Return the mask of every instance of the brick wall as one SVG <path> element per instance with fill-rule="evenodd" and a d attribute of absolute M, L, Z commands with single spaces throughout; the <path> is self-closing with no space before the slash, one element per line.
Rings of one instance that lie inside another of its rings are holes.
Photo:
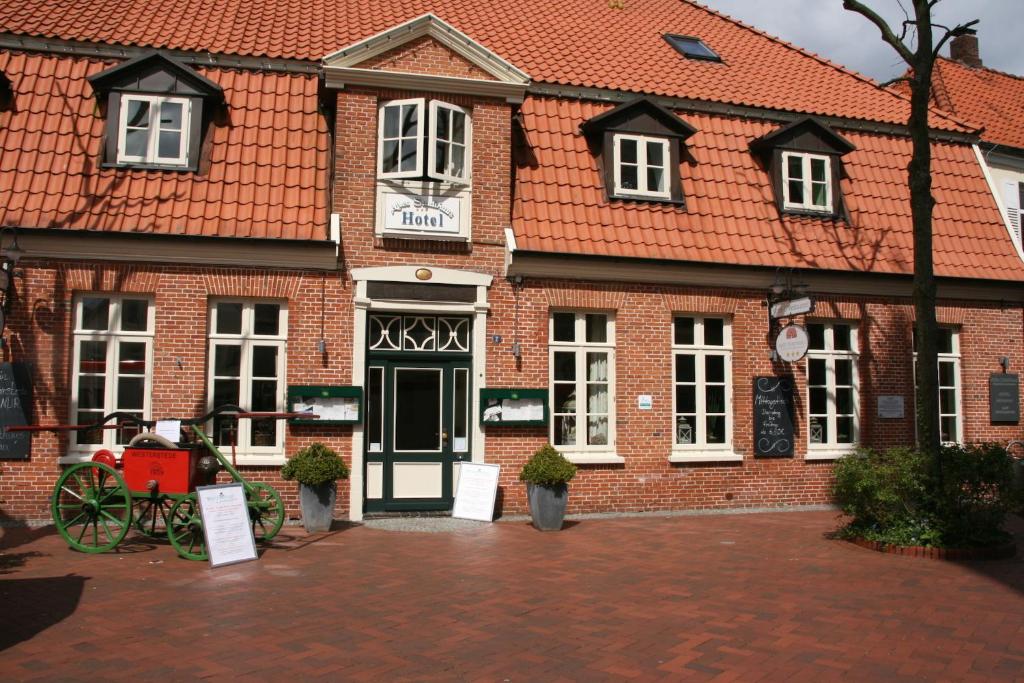
<path fill-rule="evenodd" d="M 3 360 L 33 363 L 34 422 L 42 425 L 75 421 L 68 413 L 71 383 L 72 323 L 72 298 L 80 292 L 142 293 L 154 296 L 155 310 L 152 416 L 191 418 L 206 412 L 208 302 L 211 297 L 239 297 L 279 300 L 288 303 L 287 384 L 351 384 L 351 285 L 337 274 L 282 272 L 253 269 L 203 269 L 180 266 L 145 266 L 24 261 L 25 278 L 17 280 L 17 291 L 4 340 Z M 35 521 L 49 518 L 48 500 L 60 470 L 57 459 L 67 451 L 67 433 L 44 432 L 34 435 L 30 461 L 0 461 L 0 521 Z M 290 454 L 315 440 L 324 441 L 348 458 L 351 449 L 351 426 L 319 427 L 286 426 L 285 453 Z M 276 467 L 241 467 L 247 477 L 272 484 L 284 495 L 290 516 L 298 515 L 296 484 L 281 481 Z M 337 516 L 347 517 L 348 483 L 340 482 Z M 322 355 L 317 348 L 322 326 L 327 348 Z"/>

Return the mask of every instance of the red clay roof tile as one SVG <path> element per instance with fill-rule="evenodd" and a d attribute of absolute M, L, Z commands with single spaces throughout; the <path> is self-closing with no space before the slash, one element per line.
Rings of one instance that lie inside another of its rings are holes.
<path fill-rule="evenodd" d="M 851 222 L 778 214 L 767 173 L 749 152 L 749 143 L 779 125 L 766 121 L 688 113 L 683 116 L 699 130 L 686 143 L 697 164 L 681 166 L 686 208 L 652 203 L 607 201 L 597 163 L 578 131 L 579 125 L 612 105 L 531 96 L 522 107 L 523 120 L 529 140 L 539 140 L 541 131 L 563 131 L 547 135 L 547 145 L 534 147 L 539 166 L 522 168 L 517 173 L 513 226 L 519 250 L 782 267 L 807 267 L 831 270 L 908 274 L 912 272 L 912 229 L 905 170 L 911 147 L 906 138 L 847 130 L 840 132 L 858 148 L 843 158 L 846 175 L 841 185 Z M 1015 250 L 970 146 L 939 143 L 934 146 L 933 187 L 939 201 L 935 211 L 935 269 L 940 276 L 1024 281 L 1024 265 Z M 566 194 L 558 181 L 558 168 L 578 167 L 582 190 Z"/>
<path fill-rule="evenodd" d="M 240 73 L 219 69 L 199 69 L 204 75 L 222 85 L 233 125 L 211 127 L 209 172 L 203 173 L 164 172 L 99 167 L 104 120 L 97 112 L 95 96 L 83 77 L 113 65 L 109 61 L 54 55 L 0 53 L 0 69 L 11 79 L 16 95 L 15 111 L 0 113 L 0 200 L 4 224 L 32 227 L 197 235 L 326 238 L 327 130 L 317 111 L 317 85 L 316 76 L 270 73 Z M 295 207 L 295 211 L 271 213 L 266 210 L 272 204 Z M 261 108 L 276 102 L 281 108 L 267 111 Z"/>
<path fill-rule="evenodd" d="M 973 124 L 984 126 L 983 140 L 1024 150 L 1024 77 L 1016 76 L 985 68 L 972 68 L 952 60 L 940 58 L 936 63 L 933 73 L 934 96 L 938 106 Z"/>
<path fill-rule="evenodd" d="M 0 6 L 0 31 L 21 35 L 232 54 L 317 60 L 332 52 L 430 11 L 541 82 L 605 88 L 903 124 L 906 119 L 908 104 L 899 94 L 881 89 L 869 79 L 688 0 L 629 0 L 622 9 L 601 0 L 390 0 L 219 0 L 214 10 L 203 0 L 90 0 L 21 0 Z M 699 36 L 722 57 L 723 63 L 686 59 L 663 40 L 665 32 Z M 933 126 L 959 130 L 961 125 L 936 114 Z"/>

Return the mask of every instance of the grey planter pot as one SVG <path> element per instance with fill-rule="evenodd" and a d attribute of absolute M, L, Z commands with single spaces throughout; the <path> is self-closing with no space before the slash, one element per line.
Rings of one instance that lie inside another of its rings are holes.
<path fill-rule="evenodd" d="M 535 528 L 542 531 L 557 531 L 562 529 L 568 497 L 568 489 L 566 483 L 553 487 L 544 486 L 527 483 L 527 496 L 532 519 L 532 523 Z"/>
<path fill-rule="evenodd" d="M 333 512 L 337 496 L 336 481 L 316 486 L 310 486 L 299 483 L 300 503 L 303 525 L 307 532 L 322 532 L 330 529 L 333 518 Z"/>

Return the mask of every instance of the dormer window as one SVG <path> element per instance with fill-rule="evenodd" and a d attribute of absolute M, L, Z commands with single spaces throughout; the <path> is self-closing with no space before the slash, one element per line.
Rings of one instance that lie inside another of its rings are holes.
<path fill-rule="evenodd" d="M 666 167 L 670 156 L 668 139 L 646 136 L 623 134 L 614 134 L 614 173 L 615 195 L 634 195 L 642 197 L 669 198 L 668 176 Z"/>
<path fill-rule="evenodd" d="M 791 123 L 752 141 L 750 147 L 769 173 L 778 209 L 782 213 L 802 214 L 828 218 L 845 217 L 840 185 L 842 174 L 842 157 L 855 149 L 852 144 L 821 121 L 809 117 Z"/>
<path fill-rule="evenodd" d="M 176 171 L 198 171 L 203 135 L 224 105 L 223 91 L 218 85 L 177 60 L 158 52 L 151 52 L 91 76 L 88 79 L 101 103 L 107 120 L 103 164 L 109 166 Z"/>
<path fill-rule="evenodd" d="M 783 169 L 784 208 L 789 209 L 799 209 L 828 212 L 832 212 L 830 159 L 826 156 L 791 152 L 782 152 Z"/>
<path fill-rule="evenodd" d="M 680 175 L 681 160 L 684 156 L 686 140 L 695 133 L 696 129 L 665 108 L 650 99 L 641 97 L 619 105 L 584 122 L 580 127 L 590 149 L 598 158 L 603 169 L 605 188 L 609 200 L 642 201 L 683 204 L 684 200 Z"/>
<path fill-rule="evenodd" d="M 189 98 L 181 98 L 126 94 L 121 97 L 120 121 L 118 128 L 117 159 L 118 163 L 135 163 L 184 166 L 188 163 L 188 136 L 191 105 Z"/>
<path fill-rule="evenodd" d="M 425 179 L 466 184 L 470 180 L 471 122 L 469 113 L 461 107 L 438 101 L 430 101 L 428 109 L 425 98 L 391 101 L 381 105 L 379 118 L 378 171 L 381 179 Z M 424 116 L 429 110 L 429 120 Z"/>

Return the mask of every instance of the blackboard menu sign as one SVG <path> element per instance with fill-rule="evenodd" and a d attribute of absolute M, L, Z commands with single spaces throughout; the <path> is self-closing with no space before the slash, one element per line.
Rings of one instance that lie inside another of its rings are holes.
<path fill-rule="evenodd" d="M 1020 418 L 1019 381 L 1017 374 L 999 373 L 990 374 L 990 422 L 1018 423 Z"/>
<path fill-rule="evenodd" d="M 0 363 L 0 459 L 26 459 L 30 456 L 31 432 L 7 432 L 4 428 L 8 426 L 21 426 L 29 424 L 31 416 L 31 381 L 29 365 L 23 363 Z"/>
<path fill-rule="evenodd" d="M 794 455 L 793 398 L 794 379 L 792 375 L 755 377 L 754 388 L 754 439 L 755 455 L 763 457 L 785 457 Z"/>

